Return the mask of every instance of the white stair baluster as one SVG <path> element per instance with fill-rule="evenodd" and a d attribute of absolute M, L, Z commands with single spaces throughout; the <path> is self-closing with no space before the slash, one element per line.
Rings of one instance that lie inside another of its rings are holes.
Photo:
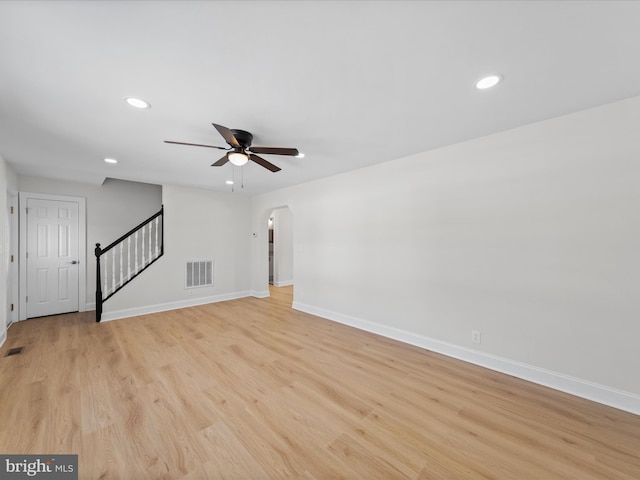
<path fill-rule="evenodd" d="M 115 263 L 115 248 L 112 248 L 110 254 L 111 252 L 112 266 L 111 276 L 112 282 L 112 291 L 115 291 L 116 287 Z"/>
<path fill-rule="evenodd" d="M 149 222 L 148 227 L 149 246 L 148 255 L 149 259 L 149 263 L 153 260 L 152 255 L 152 222 Z"/>
<path fill-rule="evenodd" d="M 159 232 L 159 217 L 156 217 L 155 222 L 155 234 L 156 232 L 155 239 L 155 258 L 158 258 L 159 254 L 158 242 Z"/>
<path fill-rule="evenodd" d="M 131 280 L 131 237 L 130 235 L 127 239 L 127 280 Z"/>
<path fill-rule="evenodd" d="M 136 231 L 134 235 L 134 248 L 135 252 L 134 253 L 135 259 L 134 263 L 135 269 L 135 274 L 139 273 L 138 272 L 138 232 Z"/>
<path fill-rule="evenodd" d="M 122 286 L 123 282 L 123 252 L 124 242 L 121 242 L 120 245 L 120 260 L 119 264 L 120 272 L 120 281 L 119 286 Z"/>
<path fill-rule="evenodd" d="M 142 255 L 141 264 L 141 268 L 144 268 L 145 264 L 145 231 L 143 227 L 141 230 L 141 257 Z"/>
<path fill-rule="evenodd" d="M 109 287 L 108 278 L 107 257 L 107 253 L 102 255 L 103 261 L 103 265 L 104 279 L 103 283 L 104 287 L 103 295 L 103 299 L 108 295 L 108 291 Z"/>

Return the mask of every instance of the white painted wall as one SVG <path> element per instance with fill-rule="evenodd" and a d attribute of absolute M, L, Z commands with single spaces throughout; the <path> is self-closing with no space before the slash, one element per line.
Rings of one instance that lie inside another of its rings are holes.
<path fill-rule="evenodd" d="M 273 211 L 274 223 L 274 275 L 273 282 L 275 286 L 285 286 L 293 284 L 293 220 L 291 212 L 288 208 L 280 208 Z"/>
<path fill-rule="evenodd" d="M 87 257 L 84 261 L 87 268 L 87 302 L 89 310 L 95 308 L 95 259 L 94 252 L 95 244 L 99 242 L 104 247 L 158 211 L 162 204 L 162 186 L 156 185 L 112 179 L 108 179 L 101 185 L 89 184 L 25 176 L 18 176 L 18 189 L 23 192 L 86 197 L 87 217 Z"/>
<path fill-rule="evenodd" d="M 9 270 L 10 255 L 9 246 L 11 242 L 9 235 L 10 233 L 10 220 L 8 212 L 7 193 L 11 192 L 13 193 L 17 192 L 17 178 L 12 168 L 8 165 L 4 159 L 0 155 L 0 345 L 2 345 L 6 339 L 6 330 L 9 322 L 8 313 L 8 306 L 12 300 L 8 298 L 9 283 L 11 280 L 9 277 Z"/>
<path fill-rule="evenodd" d="M 103 320 L 118 318 L 250 295 L 250 199 L 245 196 L 228 193 L 218 193 L 207 190 L 164 185 L 163 190 L 163 200 L 165 216 L 165 244 L 164 255 L 151 267 L 105 303 Z M 185 290 L 185 261 L 192 259 L 214 259 L 214 286 Z"/>
<path fill-rule="evenodd" d="M 252 226 L 257 235 L 266 235 L 267 215 L 277 206 L 289 205 L 294 216 L 294 244 L 295 307 L 464 358 L 640 413 L 640 347 L 640 296 L 637 291 L 640 280 L 640 144 L 637 133 L 640 122 L 640 96 L 631 99 L 301 185 L 253 198 Z M 266 290 L 266 242 L 252 242 L 252 289 L 257 292 Z M 471 330 L 482 332 L 482 344 L 471 343 Z"/>

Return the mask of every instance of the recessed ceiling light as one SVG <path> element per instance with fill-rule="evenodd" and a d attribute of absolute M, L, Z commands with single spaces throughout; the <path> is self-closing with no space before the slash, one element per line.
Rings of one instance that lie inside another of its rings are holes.
<path fill-rule="evenodd" d="M 295 156 L 295 158 L 304 158 L 305 156 L 305 154 L 301 152 L 299 152 L 298 155 Z"/>
<path fill-rule="evenodd" d="M 103 160 L 107 163 L 112 164 L 117 164 L 118 162 L 119 161 L 113 158 L 106 158 Z"/>
<path fill-rule="evenodd" d="M 482 90 L 491 88 L 495 86 L 502 81 L 503 77 L 500 75 L 490 75 L 479 80 L 476 84 L 476 88 Z"/>
<path fill-rule="evenodd" d="M 146 109 L 150 108 L 150 104 L 147 102 L 141 99 L 133 97 L 126 97 L 125 100 L 130 106 L 141 109 Z"/>
<path fill-rule="evenodd" d="M 230 180 L 226 180 L 225 184 L 226 183 L 228 185 L 233 185 L 234 183 L 234 181 Z"/>

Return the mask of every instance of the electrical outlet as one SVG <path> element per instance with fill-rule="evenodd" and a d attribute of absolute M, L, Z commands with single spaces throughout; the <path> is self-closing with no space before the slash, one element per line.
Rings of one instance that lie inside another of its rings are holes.
<path fill-rule="evenodd" d="M 474 343 L 480 344 L 481 342 L 481 332 L 473 330 L 472 329 L 471 341 Z"/>

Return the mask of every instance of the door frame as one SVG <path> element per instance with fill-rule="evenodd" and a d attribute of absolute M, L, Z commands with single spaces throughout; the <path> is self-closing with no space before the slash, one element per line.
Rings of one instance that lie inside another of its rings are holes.
<path fill-rule="evenodd" d="M 20 261 L 18 253 L 19 249 L 18 220 L 19 215 L 18 202 L 18 192 L 10 189 L 7 193 L 7 214 L 9 219 L 7 223 L 8 227 L 8 241 L 7 248 L 8 252 L 7 256 L 8 262 L 8 281 L 7 302 L 7 321 L 6 327 L 18 321 L 19 301 L 19 277 L 18 268 Z M 14 257 L 13 263 L 9 258 Z M 11 311 L 11 305 L 15 306 Z"/>
<path fill-rule="evenodd" d="M 270 296 L 269 290 L 268 243 L 268 220 L 275 209 L 288 208 L 292 217 L 292 227 L 291 231 L 292 237 L 293 253 L 292 260 L 294 293 L 295 293 L 296 271 L 296 260 L 297 252 L 303 252 L 303 246 L 296 237 L 296 226 L 298 221 L 298 217 L 296 213 L 296 207 L 292 207 L 290 203 L 286 203 L 272 207 L 263 209 L 260 214 L 256 217 L 258 224 L 254 225 L 256 229 L 253 234 L 253 238 L 256 240 L 252 249 L 252 286 L 251 295 L 257 298 L 265 298 Z M 257 240 L 263 238 L 266 240 Z"/>
<path fill-rule="evenodd" d="M 293 240 L 293 214 L 290 208 L 286 206 L 278 207 L 273 209 L 270 216 L 273 216 L 273 285 L 277 287 L 290 286 L 294 284 L 293 271 L 294 256 L 295 256 Z M 281 281 L 281 277 L 282 247 L 283 243 L 289 243 L 291 248 L 291 278 Z M 282 232 L 280 212 L 287 211 L 291 220 L 290 224 L 291 228 L 288 232 Z"/>
<path fill-rule="evenodd" d="M 27 214 L 26 210 L 29 199 L 33 199 L 57 201 L 73 202 L 78 204 L 78 211 L 79 259 L 80 259 L 78 284 L 78 308 L 80 312 L 86 311 L 87 260 L 86 252 L 87 248 L 86 239 L 86 199 L 82 197 L 44 194 L 24 192 L 19 192 L 19 219 L 20 233 L 19 264 L 20 274 L 19 297 L 19 311 L 18 320 L 27 320 L 27 260 L 26 256 L 27 246 Z"/>

